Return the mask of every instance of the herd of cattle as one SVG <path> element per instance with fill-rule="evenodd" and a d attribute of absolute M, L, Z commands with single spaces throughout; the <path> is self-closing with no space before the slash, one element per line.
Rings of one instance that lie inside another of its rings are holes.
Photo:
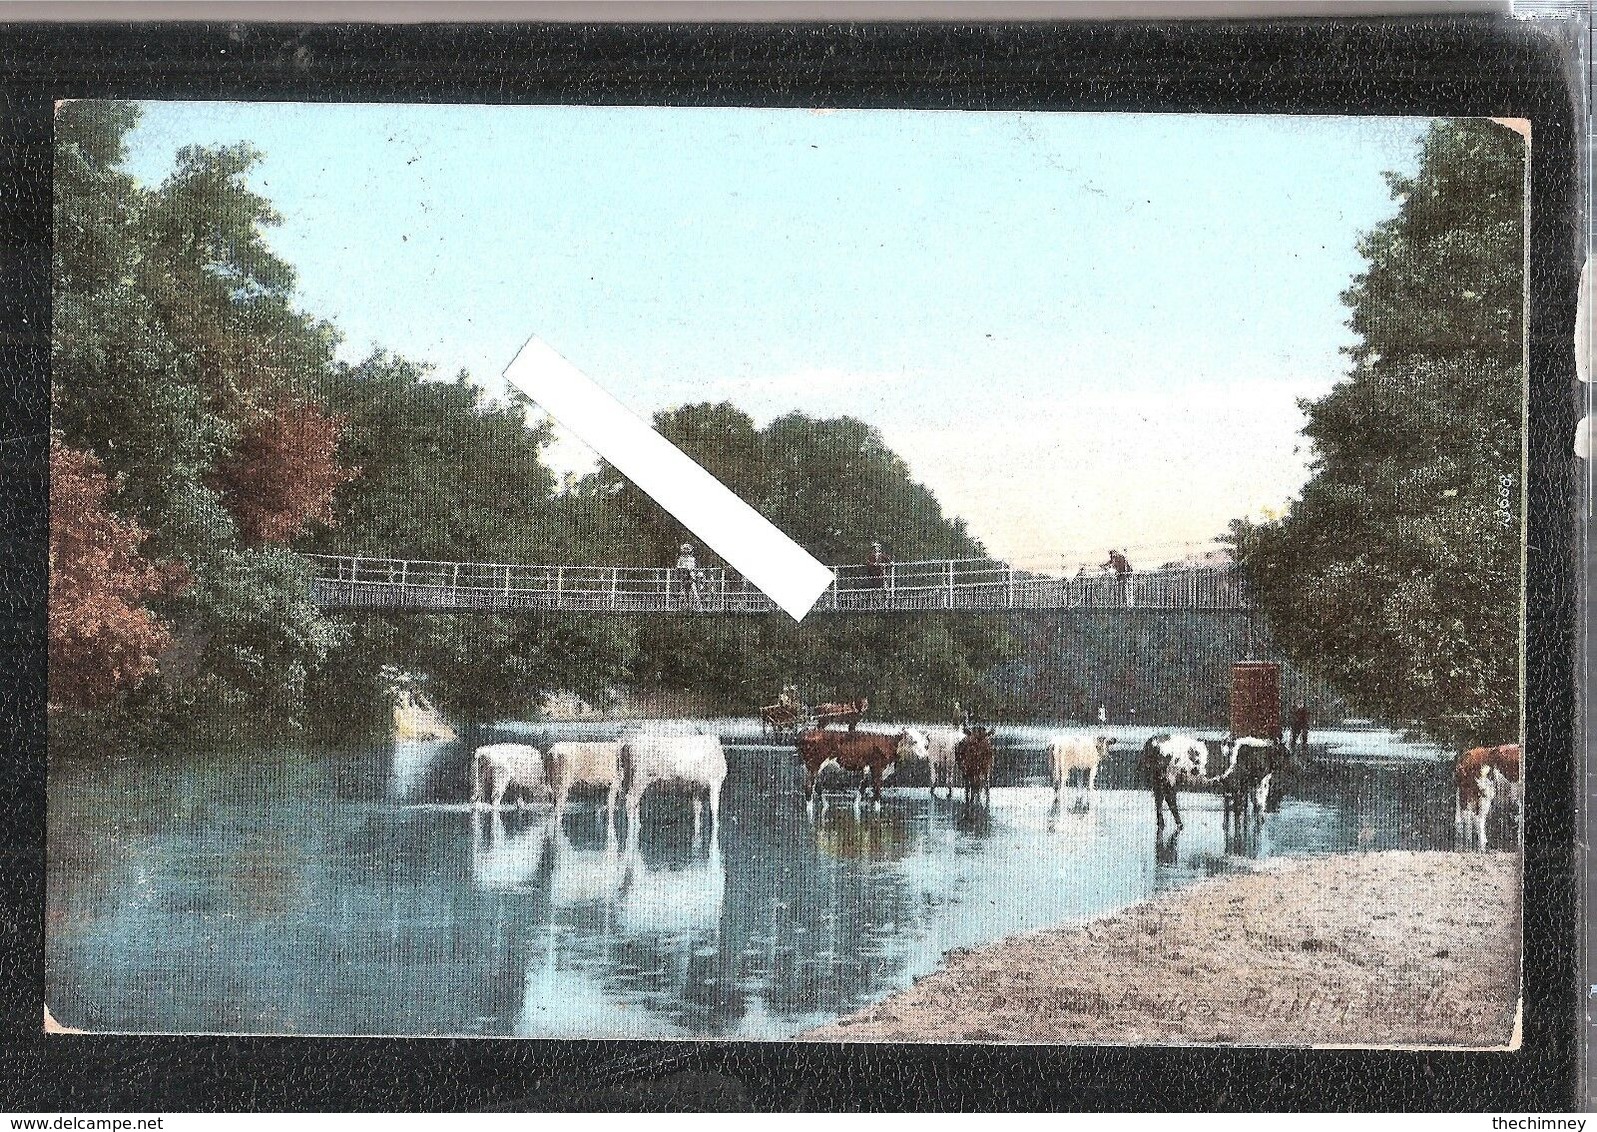
<path fill-rule="evenodd" d="M 635 729 L 610 742 L 555 742 L 545 752 L 528 744 L 500 743 L 478 748 L 472 763 L 472 804 L 500 809 L 511 785 L 552 797 L 557 817 L 564 809 L 573 786 L 605 790 L 607 815 L 613 820 L 617 801 L 623 794 L 631 830 L 636 831 L 642 799 L 651 786 L 691 794 L 697 835 L 703 804 L 707 800 L 713 829 L 728 765 L 720 739 L 714 735 Z M 900 728 L 895 732 L 858 729 L 850 725 L 812 727 L 797 734 L 795 745 L 806 774 L 805 803 L 813 807 L 821 775 L 831 768 L 855 777 L 858 802 L 869 785 L 879 806 L 884 781 L 905 765 L 928 764 L 933 798 L 941 787 L 952 797 L 956 782 L 964 784 L 967 805 L 989 798 L 995 757 L 992 729 L 978 725 L 940 729 Z M 1164 829 L 1167 809 L 1178 830 L 1182 825 L 1178 791 L 1218 792 L 1223 798 L 1223 821 L 1262 820 L 1266 811 L 1276 809 L 1295 761 L 1280 740 L 1245 737 L 1232 740 L 1206 740 L 1187 735 L 1161 734 L 1148 739 L 1137 755 L 1137 776 L 1153 797 L 1157 827 Z M 1467 750 L 1454 761 L 1455 823 L 1463 836 L 1466 819 L 1481 849 L 1486 847 L 1486 819 L 1499 792 L 1518 804 L 1521 794 L 1520 747 L 1512 745 Z M 1077 778 L 1084 802 L 1095 796 L 1097 771 L 1116 743 L 1114 737 L 1060 734 L 1047 740 L 1046 755 L 1056 799 Z M 484 796 L 484 777 L 490 783 L 491 803 Z"/>
<path fill-rule="evenodd" d="M 630 827 L 636 831 L 643 795 L 652 787 L 688 792 L 693 799 L 695 831 L 699 828 L 703 804 L 707 799 L 713 828 L 728 765 L 720 739 L 713 735 L 635 729 L 610 742 L 556 742 L 543 751 L 529 744 L 499 743 L 478 748 L 472 763 L 472 803 L 500 809 L 511 786 L 552 797 L 556 815 L 563 812 L 574 786 L 605 791 L 606 813 L 613 819 L 623 794 Z M 848 727 L 815 727 L 801 732 L 794 741 L 806 774 L 805 802 L 813 807 L 821 775 L 831 768 L 855 777 L 860 802 L 869 786 L 879 806 L 884 781 L 904 765 L 929 765 L 931 794 L 943 788 L 951 798 L 957 781 L 964 786 L 967 805 L 989 799 L 996 752 L 991 728 L 977 725 L 942 729 L 904 727 L 893 733 Z M 1241 819 L 1251 812 L 1259 820 L 1272 801 L 1271 787 L 1291 764 L 1281 742 L 1246 738 L 1219 742 L 1166 733 L 1147 740 L 1138 757 L 1139 776 L 1153 795 L 1157 824 L 1163 828 L 1167 808 L 1178 829 L 1183 823 L 1176 796 L 1179 790 L 1219 791 L 1224 799 L 1224 815 Z M 1055 796 L 1059 797 L 1077 775 L 1084 801 L 1095 795 L 1097 771 L 1117 741 L 1111 737 L 1061 734 L 1048 740 L 1047 753 Z M 485 778 L 492 798 L 484 796 Z"/>
<path fill-rule="evenodd" d="M 606 790 L 606 813 L 613 821 L 617 799 L 623 790 L 631 831 L 636 834 L 643 795 L 652 785 L 687 792 L 693 797 L 695 835 L 699 829 L 703 804 L 707 795 L 712 829 L 718 818 L 721 789 L 727 774 L 727 763 L 720 739 L 713 735 L 656 732 L 642 729 L 628 732 L 615 742 L 555 742 L 544 752 L 529 744 L 499 743 L 478 748 L 472 761 L 472 805 L 484 805 L 483 785 L 485 774 L 491 783 L 493 810 L 498 810 L 512 784 L 528 792 L 552 795 L 556 818 L 562 814 L 574 785 Z"/>
<path fill-rule="evenodd" d="M 1256 822 L 1279 807 L 1287 778 L 1296 768 L 1291 752 L 1280 740 L 1249 737 L 1220 740 L 1165 733 L 1150 737 L 1139 750 L 1136 766 L 1139 780 L 1152 793 L 1157 828 L 1165 829 L 1167 809 L 1177 829 L 1183 826 L 1177 792 L 1200 791 L 1222 795 L 1222 822 L 1241 821 L 1251 815 Z M 951 798 L 956 777 L 964 783 L 967 803 L 989 797 L 995 756 L 991 730 L 983 726 L 922 730 L 905 726 L 895 734 L 858 731 L 853 729 L 813 728 L 798 735 L 796 745 L 807 774 L 806 799 L 812 805 L 820 773 L 830 767 L 858 776 L 858 799 L 869 784 L 879 805 L 883 780 L 908 761 L 923 760 L 929 763 L 932 796 L 944 787 Z M 1481 849 L 1486 848 L 1486 821 L 1497 793 L 1505 791 L 1523 826 L 1519 745 L 1467 750 L 1454 761 L 1455 823 L 1462 837 L 1466 818 Z M 1095 794 L 1097 771 L 1117 741 L 1114 737 L 1059 734 L 1047 740 L 1046 753 L 1056 799 L 1078 774 L 1084 800 Z"/>
<path fill-rule="evenodd" d="M 964 783 L 967 804 L 989 798 L 995 755 L 991 728 L 976 726 L 942 729 L 901 728 L 896 734 L 825 728 L 810 729 L 797 736 L 797 749 L 807 774 L 806 798 L 813 805 L 819 775 L 829 767 L 858 776 L 858 796 L 862 800 L 868 784 L 879 804 L 883 780 L 904 764 L 922 760 L 929 764 L 932 796 L 942 787 L 951 798 L 956 778 Z M 1241 820 L 1251 812 L 1257 821 L 1279 801 L 1279 785 L 1292 760 L 1281 741 L 1249 738 L 1222 741 L 1161 733 L 1147 740 L 1138 756 L 1138 776 L 1153 795 L 1157 826 L 1164 828 L 1166 808 L 1179 829 L 1183 822 L 1176 797 L 1179 790 L 1200 790 L 1222 794 L 1224 818 Z M 1061 734 L 1048 739 L 1046 753 L 1056 798 L 1077 774 L 1084 801 L 1095 795 L 1097 771 L 1117 741 L 1113 737 Z"/>

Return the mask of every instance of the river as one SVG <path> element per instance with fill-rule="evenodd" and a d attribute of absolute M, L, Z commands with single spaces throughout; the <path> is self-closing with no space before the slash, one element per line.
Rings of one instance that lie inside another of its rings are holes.
<path fill-rule="evenodd" d="M 1265 855 L 1452 846 L 1452 803 L 1445 764 L 1383 732 L 1342 733 L 1256 833 L 1240 840 L 1223 832 L 1217 797 L 1183 795 L 1187 826 L 1177 839 L 1156 839 L 1151 799 L 1132 782 L 1133 733 L 1104 766 L 1094 804 L 1052 803 L 1036 728 L 1003 729 L 990 809 L 929 797 L 906 773 L 879 808 L 855 807 L 842 782 L 812 816 L 800 804 L 802 775 L 791 748 L 762 743 L 746 722 L 708 721 L 727 741 L 730 767 L 717 837 L 694 837 L 691 806 L 676 796 L 647 797 L 636 848 L 610 835 L 597 798 L 580 795 L 557 827 L 543 805 L 512 809 L 495 818 L 468 809 L 468 756 L 462 744 L 412 743 L 264 748 L 138 758 L 90 752 L 53 753 L 49 801 L 46 999 L 60 1022 L 97 1031 L 647 1038 L 784 1038 L 879 999 L 935 968 L 946 951 L 1041 927 L 1084 920 Z M 525 725 L 502 735 L 613 734 L 614 726 Z"/>

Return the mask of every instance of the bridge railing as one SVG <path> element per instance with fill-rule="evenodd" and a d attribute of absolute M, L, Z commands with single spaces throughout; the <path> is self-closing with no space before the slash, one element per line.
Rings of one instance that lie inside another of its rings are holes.
<path fill-rule="evenodd" d="M 653 611 L 677 606 L 725 609 L 746 598 L 742 587 L 733 583 L 724 569 L 712 567 L 694 571 L 691 589 L 680 571 L 669 568 L 598 567 L 455 562 L 358 557 L 310 556 L 315 568 L 318 593 L 336 601 L 340 595 L 350 599 L 346 604 L 396 604 L 461 608 L 535 607 L 631 611 Z M 749 591 L 769 603 L 757 590 Z"/>
<path fill-rule="evenodd" d="M 892 564 L 880 571 L 859 564 L 833 568 L 837 584 L 821 598 L 822 604 L 835 595 L 838 608 L 866 609 L 884 600 L 894 608 L 1002 608 L 1006 607 L 1163 608 L 1240 608 L 1246 605 L 1240 571 L 1228 566 L 1142 571 L 1123 577 L 1108 573 L 1088 573 L 1065 577 L 1020 569 L 998 559 L 912 561 Z"/>
<path fill-rule="evenodd" d="M 695 570 L 690 584 L 684 572 L 671 568 L 560 566 L 453 562 L 310 555 L 315 571 L 314 596 L 321 604 L 337 607 L 390 607 L 456 609 L 553 609 L 624 612 L 769 612 L 776 606 L 746 578 L 719 566 Z M 905 561 L 878 568 L 853 563 L 832 568 L 834 580 L 816 603 L 817 610 L 832 611 L 1039 608 L 1242 608 L 1245 604 L 1239 572 L 1225 567 L 1144 572 L 1125 577 L 1089 575 L 1067 578 L 1023 570 L 995 559 Z"/>

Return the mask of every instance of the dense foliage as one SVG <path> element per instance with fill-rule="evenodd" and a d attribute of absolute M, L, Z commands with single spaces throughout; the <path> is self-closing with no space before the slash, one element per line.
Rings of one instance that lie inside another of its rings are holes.
<path fill-rule="evenodd" d="M 233 454 L 220 465 L 215 480 L 224 502 L 238 523 L 245 543 L 291 543 L 309 524 L 333 522 L 332 496 L 339 486 L 357 476 L 359 470 L 342 467 L 337 459 L 342 422 L 313 403 L 284 400 L 269 407 L 244 426 Z"/>
<path fill-rule="evenodd" d="M 95 458 L 52 438 L 51 451 L 48 636 L 50 702 L 61 707 L 87 707 L 134 688 L 155 671 L 157 654 L 168 644 L 169 634 L 144 605 L 151 598 L 180 589 L 185 581 L 182 570 L 146 559 L 140 551 L 147 534 L 135 521 L 115 515 L 107 505 L 114 486 Z"/>
<path fill-rule="evenodd" d="M 529 422 L 524 400 L 488 400 L 466 375 L 442 381 L 407 360 L 379 353 L 354 366 L 335 360 L 335 331 L 291 306 L 294 274 L 264 240 L 278 216 L 245 180 L 258 156 L 246 146 L 183 149 L 161 185 L 143 186 L 124 171 L 124 140 L 138 113 L 125 103 L 71 102 L 60 108 L 57 137 L 54 420 L 67 446 L 110 473 L 95 498 L 124 544 L 117 557 L 83 555 L 66 505 L 56 516 L 62 559 L 51 600 L 61 616 L 116 594 L 126 645 L 113 661 L 63 647 L 54 652 L 62 704 L 106 706 L 150 723 L 207 721 L 267 731 L 309 718 L 324 726 L 368 726 L 385 718 L 395 668 L 422 677 L 433 700 L 469 721 L 532 713 L 554 691 L 602 704 L 618 693 L 746 712 L 791 680 L 813 696 L 868 694 L 900 711 L 938 710 L 974 686 L 1003 650 L 1003 631 L 974 619 L 913 626 L 906 646 L 903 621 L 843 620 L 800 628 L 774 618 L 651 620 L 398 614 L 330 618 L 310 603 L 305 552 L 382 554 L 413 559 L 668 566 L 684 533 L 659 508 L 606 468 L 563 492 L 542 457 L 548 431 Z M 824 560 L 860 561 L 874 539 L 899 558 L 976 554 L 981 549 L 862 422 L 784 417 L 761 429 L 733 406 L 693 405 L 659 417 L 661 429 Z M 181 589 L 153 585 L 144 554 L 179 565 L 190 582 Z"/>
<path fill-rule="evenodd" d="M 1304 405 L 1316 456 L 1313 476 L 1288 514 L 1277 523 L 1234 525 L 1233 541 L 1273 633 L 1297 663 L 1328 680 L 1355 709 L 1393 723 L 1416 723 L 1431 735 L 1452 742 L 1508 742 L 1518 737 L 1523 357 L 1525 143 L 1518 133 L 1487 120 L 1437 122 L 1425 140 L 1420 168 L 1413 177 L 1389 177 L 1398 213 L 1366 236 L 1359 247 L 1367 266 L 1344 295 L 1358 343 L 1350 350 L 1351 372 L 1326 397 Z"/>
<path fill-rule="evenodd" d="M 125 134 L 136 121 L 136 109 L 120 103 L 65 103 L 57 119 L 53 357 L 53 420 L 68 445 L 93 454 L 117 480 L 116 508 L 149 532 L 148 552 L 184 566 L 192 582 L 180 592 L 152 600 L 149 607 L 182 645 L 136 705 L 144 716 L 246 715 L 266 725 L 299 717 L 307 680 L 337 633 L 308 601 L 305 564 L 282 546 L 318 515 L 328 485 L 344 475 L 330 464 L 337 423 L 321 421 L 320 458 L 303 448 L 272 455 L 268 438 L 281 406 L 303 406 L 282 421 L 290 430 L 317 419 L 308 392 L 331 361 L 332 330 L 291 309 L 293 272 L 269 250 L 262 233 L 278 220 L 267 203 L 247 189 L 243 178 L 257 156 L 245 146 L 180 150 L 172 175 L 153 189 L 137 183 L 122 168 Z"/>
<path fill-rule="evenodd" d="M 362 471 L 335 496 L 333 525 L 305 543 L 306 549 L 329 553 L 381 553 L 417 560 L 497 562 L 594 561 L 595 548 L 583 544 L 541 454 L 548 430 L 529 426 L 524 401 L 490 401 L 462 375 L 453 381 L 429 380 L 426 370 L 399 358 L 379 354 L 355 366 L 333 366 L 324 384 L 324 396 L 346 423 L 344 458 Z M 318 682 L 319 713 L 328 719 L 369 720 L 380 701 L 384 666 L 393 665 L 428 678 L 431 698 L 469 720 L 530 715 L 551 692 L 567 691 L 598 704 L 628 680 L 633 634 L 621 621 L 593 617 L 456 615 L 402 613 L 348 618 L 343 641 L 329 655 Z"/>
<path fill-rule="evenodd" d="M 1002 617 L 906 618 L 900 616 L 831 618 L 817 615 L 797 626 L 786 618 L 716 619 L 686 617 L 650 619 L 638 625 L 638 678 L 650 688 L 683 690 L 704 710 L 746 712 L 791 682 L 811 701 L 867 695 L 887 715 L 943 718 L 952 700 L 992 702 L 985 675 L 1009 651 Z M 795 413 L 779 417 L 763 428 L 732 404 L 698 403 L 655 414 L 654 427 L 824 563 L 862 563 L 875 541 L 897 560 L 983 556 L 983 549 L 958 519 L 944 516 L 937 501 L 869 426 L 852 418 L 817 419 Z M 586 526 L 595 525 L 605 561 L 644 566 L 670 565 L 689 533 L 607 464 L 577 484 L 570 501 Z M 699 565 L 720 565 L 714 554 L 699 546 Z"/>

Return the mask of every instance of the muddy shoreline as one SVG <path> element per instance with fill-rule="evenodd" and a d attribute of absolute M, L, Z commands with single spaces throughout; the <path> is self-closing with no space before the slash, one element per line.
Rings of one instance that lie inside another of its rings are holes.
<path fill-rule="evenodd" d="M 1514 1042 L 1520 980 L 1520 859 L 1517 853 L 1390 852 L 1272 860 L 1243 873 L 1199 883 L 1083 925 L 1043 930 L 947 954 L 941 967 L 906 990 L 799 1037 L 818 1041 L 1243 1044 L 1509 1048 Z"/>

